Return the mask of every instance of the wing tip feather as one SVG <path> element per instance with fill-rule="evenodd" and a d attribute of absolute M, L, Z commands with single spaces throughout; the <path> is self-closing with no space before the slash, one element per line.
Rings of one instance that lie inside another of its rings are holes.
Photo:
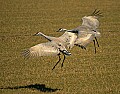
<path fill-rule="evenodd" d="M 26 49 L 22 51 L 22 56 L 26 59 L 28 59 L 30 56 L 30 50 L 28 49 Z"/>

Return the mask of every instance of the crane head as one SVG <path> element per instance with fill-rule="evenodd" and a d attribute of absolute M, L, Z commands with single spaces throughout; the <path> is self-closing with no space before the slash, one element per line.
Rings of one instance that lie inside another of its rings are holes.
<path fill-rule="evenodd" d="M 43 34 L 44 33 L 38 32 L 33 35 L 34 36 L 39 36 Z"/>
<path fill-rule="evenodd" d="M 67 31 L 67 29 L 61 28 L 60 28 L 56 31 L 59 32 L 63 32 Z"/>

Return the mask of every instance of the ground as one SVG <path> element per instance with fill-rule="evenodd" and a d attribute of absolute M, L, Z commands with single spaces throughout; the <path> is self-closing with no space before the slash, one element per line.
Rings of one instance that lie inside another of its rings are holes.
<path fill-rule="evenodd" d="M 119 0 L 2 0 L 0 3 L 0 94 L 60 94 L 120 94 L 120 30 L 120 5 Z M 72 55 L 67 57 L 67 58 L 62 69 L 61 70 L 60 63 L 53 71 L 52 69 L 59 57 L 42 57 L 36 58 L 24 59 L 21 55 L 22 50 L 43 42 L 46 42 L 47 40 L 41 37 L 33 36 L 32 35 L 40 31 L 48 35 L 57 37 L 63 34 L 62 32 L 56 32 L 60 27 L 70 29 L 80 26 L 82 22 L 81 18 L 86 15 L 90 15 L 95 9 L 100 9 L 104 17 L 99 19 L 100 23 L 100 27 L 101 37 L 98 41 L 99 41 L 100 47 L 97 47 L 97 52 L 98 53 L 94 54 L 93 42 L 87 48 L 87 50 L 84 50 L 78 47 L 74 47 L 71 51 Z"/>

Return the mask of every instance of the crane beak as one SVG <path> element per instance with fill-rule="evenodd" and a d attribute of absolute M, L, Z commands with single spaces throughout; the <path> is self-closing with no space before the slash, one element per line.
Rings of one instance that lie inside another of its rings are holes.
<path fill-rule="evenodd" d="M 32 36 L 37 36 L 39 32 L 37 32 L 37 33 Z"/>
<path fill-rule="evenodd" d="M 62 29 L 63 28 L 59 28 L 56 32 L 60 32 Z"/>
<path fill-rule="evenodd" d="M 35 36 L 36 36 L 36 34 L 32 35 Z"/>
<path fill-rule="evenodd" d="M 55 31 L 58 32 L 59 32 L 59 30 Z"/>
<path fill-rule="evenodd" d="M 61 28 L 56 31 L 57 32 L 63 32 L 67 31 L 67 29 Z"/>
<path fill-rule="evenodd" d="M 63 50 L 62 53 L 69 56 L 71 55 L 71 53 L 65 50 Z"/>

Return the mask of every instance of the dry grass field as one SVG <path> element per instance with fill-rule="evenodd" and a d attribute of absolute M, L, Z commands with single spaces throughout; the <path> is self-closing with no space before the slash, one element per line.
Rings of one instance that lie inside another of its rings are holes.
<path fill-rule="evenodd" d="M 120 94 L 120 1 L 118 0 L 1 0 L 0 3 L 0 94 Z M 36 58 L 24 59 L 21 55 L 22 50 L 43 42 L 48 41 L 42 37 L 32 36 L 34 34 L 39 31 L 40 31 L 50 36 L 54 36 L 58 37 L 64 33 L 56 32 L 60 27 L 70 29 L 74 28 L 78 26 L 82 23 L 81 19 L 83 16 L 91 14 L 96 8 L 102 10 L 104 17 L 100 18 L 100 31 L 102 35 L 99 41 L 100 46 L 97 50 L 97 54 L 94 54 L 94 48 L 92 42 L 87 48 L 87 50 L 83 50 L 78 47 L 74 47 L 71 51 L 72 55 L 67 57 L 67 58 L 62 69 L 61 70 L 60 63 L 52 72 L 52 68 L 55 64 L 59 57 L 42 57 Z"/>

